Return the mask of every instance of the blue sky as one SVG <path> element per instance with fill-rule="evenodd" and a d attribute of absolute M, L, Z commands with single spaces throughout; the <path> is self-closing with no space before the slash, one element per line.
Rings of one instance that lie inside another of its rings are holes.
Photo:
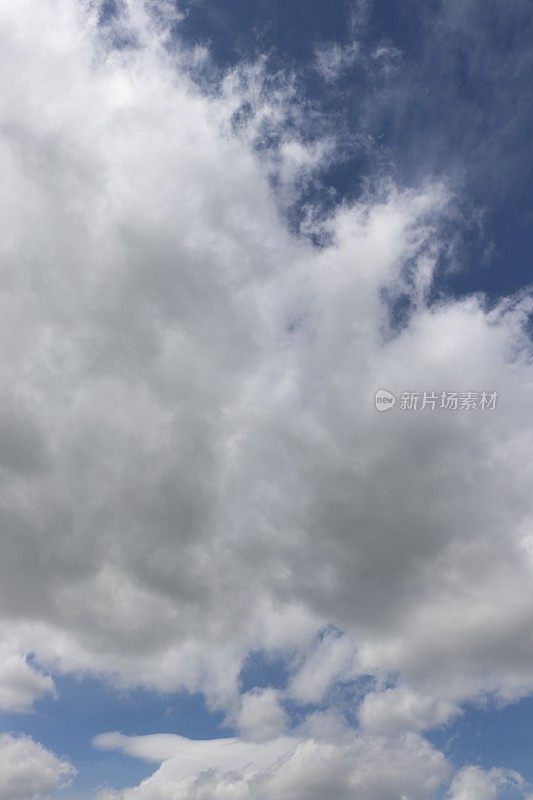
<path fill-rule="evenodd" d="M 533 579 L 531 286 L 533 231 L 532 150 L 533 10 L 527 0 L 442 0 L 431 4 L 413 0 L 122 0 L 21 0 L 16 9 L 0 2 L 0 40 L 7 95 L 0 111 L 1 212 L 6 231 L 2 249 L 0 431 L 0 800 L 274 800 L 530 800 L 533 796 Z M 497 392 L 498 408 L 375 413 L 375 391 Z"/>
<path fill-rule="evenodd" d="M 114 753 L 101 753 L 91 746 L 91 740 L 97 733 L 118 728 L 126 734 L 176 733 L 194 739 L 205 739 L 233 735 L 235 731 L 223 725 L 223 715 L 208 711 L 200 696 L 181 693 L 163 696 L 148 691 L 115 691 L 99 681 L 61 677 L 57 682 L 58 698 L 37 703 L 35 711 L 27 716 L 3 714 L 0 719 L 3 730 L 22 732 L 45 744 L 56 752 L 70 757 L 78 767 L 79 775 L 76 785 L 77 792 L 88 792 L 101 784 L 103 774 L 107 783 L 117 788 L 139 782 L 150 775 L 154 768 L 133 758 Z M 515 770 L 532 782 L 531 753 L 533 746 L 533 735 L 531 721 L 532 701 L 527 699 L 501 708 L 467 705 L 462 716 L 458 720 L 429 732 L 429 739 L 459 767 L 474 763 L 488 770 L 495 765 Z M 278 685 L 284 674 L 281 664 L 272 668 L 260 663 L 250 671 L 249 687 Z M 61 792 L 61 796 L 76 797 L 78 793 L 71 791 Z M 243 680 L 243 690 L 248 688 L 247 681 Z"/>
<path fill-rule="evenodd" d="M 118 728 L 126 734 L 177 733 L 194 739 L 213 738 L 220 734 L 222 715 L 208 712 L 200 696 L 180 693 L 164 696 L 154 692 L 125 690 L 117 692 L 99 681 L 69 677 L 57 679 L 58 698 L 38 702 L 34 712 L 25 716 L 3 714 L 1 720 L 2 730 L 22 732 L 43 743 L 54 751 L 67 756 L 76 763 L 80 775 L 75 786 L 80 791 L 89 791 L 102 784 L 104 774 L 106 782 L 118 788 L 139 781 L 149 775 L 154 769 L 139 761 L 119 754 L 98 752 L 91 744 L 92 738 L 98 733 Z"/>
<path fill-rule="evenodd" d="M 489 2 L 479 14 L 478 7 L 465 3 L 378 2 L 354 4 L 347 2 L 221 2 L 186 3 L 187 16 L 180 29 L 189 40 L 208 43 L 216 63 L 224 67 L 268 53 L 272 70 L 289 66 L 296 70 L 305 97 L 326 114 L 333 130 L 342 125 L 348 137 L 362 134 L 368 147 L 351 146 L 344 160 L 325 173 L 323 182 L 336 190 L 338 198 L 358 197 L 363 182 L 380 170 L 407 185 L 416 186 L 430 175 L 452 180 L 460 192 L 470 224 L 462 220 L 460 274 L 443 280 L 442 291 L 456 293 L 482 290 L 496 296 L 521 289 L 531 281 L 531 164 L 530 143 L 531 105 L 527 99 L 533 71 L 531 48 L 531 10 L 526 3 L 514 3 L 509 7 Z M 316 49 L 334 43 L 347 47 L 355 39 L 367 53 L 384 46 L 398 49 L 391 74 L 385 77 L 356 61 L 332 84 L 326 84 L 316 72 Z"/>
<path fill-rule="evenodd" d="M 205 739 L 234 734 L 233 730 L 223 726 L 223 715 L 207 710 L 201 696 L 182 693 L 162 696 L 156 693 L 144 691 L 124 691 L 118 693 L 100 682 L 87 679 L 61 678 L 57 680 L 58 698 L 37 703 L 35 712 L 26 716 L 3 714 L 0 720 L 4 730 L 22 732 L 45 744 L 56 752 L 70 757 L 77 765 L 79 772 L 76 788 L 78 792 L 89 791 L 102 782 L 102 776 L 106 775 L 106 782 L 117 788 L 139 782 L 150 775 L 154 768 L 133 758 L 114 753 L 101 753 L 89 745 L 95 734 L 118 727 L 125 734 L 176 733 L 194 739 Z M 488 769 L 496 765 L 513 769 L 532 781 L 531 756 L 533 737 L 531 727 L 532 701 L 528 699 L 500 708 L 467 705 L 461 718 L 428 733 L 431 741 L 446 753 L 459 768 L 472 763 Z M 250 686 L 277 685 L 284 670 L 260 665 L 253 670 Z M 76 792 L 67 792 L 60 795 L 76 797 Z M 248 688 L 244 680 L 243 689 Z"/>

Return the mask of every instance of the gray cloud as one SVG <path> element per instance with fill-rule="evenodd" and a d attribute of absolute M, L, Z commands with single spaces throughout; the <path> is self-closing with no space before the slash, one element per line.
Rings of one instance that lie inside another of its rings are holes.
<path fill-rule="evenodd" d="M 264 111 L 272 125 L 283 102 L 256 94 L 252 130 L 231 127 L 239 84 L 229 81 L 220 92 L 201 92 L 164 46 L 164 30 L 151 25 L 138 0 L 126 2 L 123 21 L 139 44 L 116 50 L 97 24 L 94 6 L 20 0 L 0 11 L 0 65 L 6 77 L 0 140 L 0 209 L 9 234 L 2 243 L 1 352 L 7 411 L 0 419 L 1 500 L 0 625 L 17 643 L 16 658 L 30 652 L 51 670 L 112 676 L 120 684 L 203 691 L 211 705 L 239 714 L 239 669 L 253 649 L 286 656 L 294 669 L 277 701 L 321 702 L 333 683 L 369 674 L 376 682 L 360 713 L 367 731 L 423 730 L 457 712 L 461 702 L 491 693 L 510 700 L 533 689 L 531 542 L 531 349 L 525 326 L 531 300 L 520 296 L 489 310 L 480 296 L 428 306 L 425 298 L 441 241 L 440 224 L 455 203 L 443 186 L 431 184 L 414 193 L 387 187 L 333 213 L 321 226 L 331 244 L 320 248 L 288 232 L 269 182 L 273 162 L 257 154 L 257 120 Z M 495 412 L 375 412 L 372 398 L 378 390 L 495 390 L 501 401 Z M 370 739 L 355 752 L 325 748 L 326 772 L 342 765 L 338 797 L 358 786 L 350 762 L 365 758 Z M 289 796 L 301 764 L 314 761 L 314 744 L 282 774 L 264 780 L 266 795 Z M 391 330 L 385 290 L 410 293 L 414 310 L 402 331 Z M 392 785 L 365 779 L 363 797 L 392 797 Z M 292 175 L 297 138 L 272 158 Z M 416 736 L 413 741 L 433 765 L 442 759 Z M 423 777 L 413 797 L 428 797 L 434 785 Z M 339 633 L 317 642 L 317 634 L 328 625 Z M 376 744 L 386 762 L 387 746 Z"/>

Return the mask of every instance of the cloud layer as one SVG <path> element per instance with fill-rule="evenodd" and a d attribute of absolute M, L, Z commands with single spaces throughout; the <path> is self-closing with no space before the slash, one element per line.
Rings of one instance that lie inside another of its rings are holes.
<path fill-rule="evenodd" d="M 124 1 L 121 15 L 103 26 L 94 3 L 21 0 L 0 7 L 0 66 L 5 76 L 0 137 L 2 241 L 0 435 L 1 505 L 0 628 L 14 648 L 0 673 L 0 703 L 20 711 L 53 686 L 37 667 L 110 676 L 121 685 L 202 691 L 211 705 L 223 709 L 248 740 L 275 739 L 289 722 L 282 704 L 326 704 L 333 686 L 365 677 L 373 683 L 358 712 L 363 734 L 350 744 L 303 739 L 290 757 L 251 777 L 179 776 L 172 758 L 144 785 L 124 797 L 320 798 L 328 781 L 328 796 L 374 798 L 429 797 L 448 772 L 443 758 L 416 734 L 459 713 L 461 702 L 491 694 L 508 701 L 533 690 L 532 513 L 531 349 L 526 326 L 532 304 L 525 294 L 488 308 L 482 296 L 428 302 L 435 261 L 445 245 L 441 223 L 454 208 L 445 186 L 429 183 L 415 191 L 386 185 L 325 217 L 311 208 L 301 234 L 290 233 L 279 209 L 332 150 L 326 141 L 310 149 L 300 128 L 293 86 L 264 86 L 257 66 L 235 72 L 209 93 L 191 78 L 191 55 L 167 38 L 168 15 L 156 22 L 140 0 Z M 373 393 L 384 386 L 391 391 L 497 391 L 501 399 L 495 412 L 400 411 L 376 414 Z M 248 655 L 261 650 L 286 660 L 291 677 L 280 692 L 240 694 L 239 674 Z M 457 800 L 468 797 L 469 775 L 454 786 Z M 39 746 L 8 739 L 6 748 Z"/>
<path fill-rule="evenodd" d="M 221 759 L 216 757 L 216 747 L 222 744 L 203 743 L 206 749 L 210 748 L 210 763 L 214 766 L 192 776 L 188 774 L 181 759 L 177 757 L 165 761 L 159 770 L 136 788 L 117 793 L 102 793 L 98 800 L 155 800 L 191 798 L 195 800 L 226 798 L 233 800 L 318 800 L 333 796 L 342 800 L 350 800 L 355 797 L 361 800 L 395 800 L 400 796 L 407 796 L 413 800 L 421 800 L 432 797 L 435 789 L 448 776 L 449 768 L 443 756 L 417 736 L 408 735 L 392 743 L 386 739 L 358 737 L 350 743 L 326 743 L 310 739 L 294 743 L 287 754 L 270 763 L 267 767 L 258 770 L 253 762 L 253 745 L 249 746 L 249 762 L 246 768 L 246 752 L 232 771 L 220 772 L 216 768 Z"/>

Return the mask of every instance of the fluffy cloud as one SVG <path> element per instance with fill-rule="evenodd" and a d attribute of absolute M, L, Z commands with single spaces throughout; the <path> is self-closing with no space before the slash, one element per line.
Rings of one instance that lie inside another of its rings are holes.
<path fill-rule="evenodd" d="M 21 737 L 17 738 L 7 734 L 0 734 L 0 800 L 39 800 L 46 797 L 53 790 L 67 785 L 74 774 L 74 770 L 70 764 L 59 759 L 52 753 L 28 737 Z"/>
<path fill-rule="evenodd" d="M 42 673 L 29 662 L 26 656 L 19 653 L 13 643 L 6 638 L 5 643 L 0 646 L 0 711 L 7 712 L 24 712 L 29 711 L 36 700 L 43 696 L 54 692 L 54 684 L 51 677 Z"/>
<path fill-rule="evenodd" d="M 232 771 L 207 770 L 191 775 L 179 756 L 165 761 L 157 772 L 137 787 L 119 792 L 103 792 L 98 800 L 186 800 L 213 800 L 218 797 L 233 800 L 317 800 L 333 796 L 342 800 L 395 800 L 400 796 L 407 796 L 415 800 L 433 797 L 435 789 L 448 777 L 449 768 L 444 757 L 422 739 L 411 734 L 392 742 L 386 739 L 358 737 L 344 744 L 326 743 L 311 739 L 293 743 L 290 752 L 274 761 L 267 767 L 259 770 L 247 763 L 245 755 Z M 213 749 L 213 743 L 204 743 L 205 747 Z M 255 745 L 244 745 L 251 749 Z M 216 756 L 210 763 L 216 763 Z"/>
<path fill-rule="evenodd" d="M 395 732 L 403 730 L 414 730 L 418 731 L 443 725 L 453 717 L 461 713 L 459 708 L 456 704 L 428 695 L 417 693 L 404 686 L 400 686 L 377 692 L 371 692 L 365 696 L 360 706 L 358 714 L 360 723 L 365 730 L 381 733 L 386 732 Z"/>
<path fill-rule="evenodd" d="M 511 770 L 498 769 L 484 770 L 477 767 L 467 767 L 459 772 L 454 779 L 448 795 L 449 800 L 496 800 L 503 797 L 524 797 L 525 786 L 522 777 Z M 532 796 L 528 795 L 527 800 Z"/>
<path fill-rule="evenodd" d="M 420 729 L 443 721 L 462 701 L 490 692 L 510 699 L 533 690 L 532 472 L 531 349 L 525 322 L 532 306 L 525 295 L 488 308 L 483 297 L 427 302 L 434 266 L 441 248 L 440 222 L 453 202 L 443 187 L 430 184 L 413 192 L 387 186 L 323 217 L 310 213 L 306 229 L 314 238 L 289 233 L 269 181 L 274 163 L 285 177 L 305 160 L 295 121 L 289 138 L 284 108 L 295 101 L 290 88 L 247 94 L 245 115 L 235 74 L 209 94 L 199 88 L 165 41 L 164 19 L 154 24 L 141 0 L 126 1 L 117 21 L 99 26 L 95 3 L 20 0 L 0 7 L 0 67 L 5 77 L 0 130 L 0 210 L 8 233 L 2 240 L 0 444 L 2 470 L 0 588 L 1 623 L 16 632 L 19 660 L 27 652 L 51 669 L 112 675 L 118 683 L 203 691 L 211 704 L 233 710 L 239 705 L 239 672 L 250 650 L 284 655 L 293 671 L 284 695 L 299 702 L 322 702 L 331 684 L 364 675 L 375 679 L 374 694 L 364 702 L 360 717 L 369 731 Z M 372 749 L 367 739 L 345 751 L 307 744 L 278 771 L 261 778 L 261 792 L 287 798 L 302 764 L 321 763 L 339 775 L 338 796 L 360 785 L 361 797 L 387 797 L 388 778 L 355 767 Z M 377 414 L 372 403 L 379 387 L 412 391 L 495 390 L 501 397 L 495 412 L 399 411 Z M 264 694 L 244 698 L 241 723 L 247 733 L 281 715 Z M 280 129 L 276 152 L 266 153 L 260 131 Z M 412 795 L 425 798 L 429 779 L 417 780 Z M 308 159 L 316 167 L 327 148 L 316 148 Z M 377 753 L 388 764 L 387 746 L 377 737 Z M 160 770 L 171 775 L 172 760 Z"/>
<path fill-rule="evenodd" d="M 245 738 L 254 741 L 261 741 L 273 739 L 283 732 L 288 723 L 288 718 L 281 705 L 278 693 L 272 689 L 257 689 L 246 693 L 242 696 L 240 709 L 236 719 L 237 728 Z"/>

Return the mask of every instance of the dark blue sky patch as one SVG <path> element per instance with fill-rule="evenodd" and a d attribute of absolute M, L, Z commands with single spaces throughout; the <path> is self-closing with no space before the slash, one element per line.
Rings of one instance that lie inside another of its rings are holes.
<path fill-rule="evenodd" d="M 186 4 L 186 17 L 179 29 L 187 41 L 208 43 L 216 63 L 223 69 L 268 53 L 269 70 L 295 69 L 302 101 L 313 103 L 323 116 L 324 130 L 332 129 L 341 140 L 340 156 L 310 185 L 305 187 L 298 207 L 290 211 L 290 225 L 297 229 L 305 203 L 326 206 L 360 197 L 371 183 L 391 176 L 400 186 L 418 187 L 430 178 L 444 181 L 457 194 L 460 212 L 454 225 L 460 242 L 453 264 L 441 264 L 437 291 L 457 295 L 483 290 L 495 298 L 531 284 L 533 240 L 532 146 L 533 106 L 528 100 L 533 82 L 533 8 L 520 0 L 503 5 L 495 0 L 465 4 L 405 2 L 398 0 L 376 0 L 368 4 L 315 0 L 294 0 L 290 3 L 261 0 L 198 0 Z M 334 45 L 349 46 L 356 41 L 359 53 L 333 81 L 324 81 L 317 69 L 316 48 Z"/>

